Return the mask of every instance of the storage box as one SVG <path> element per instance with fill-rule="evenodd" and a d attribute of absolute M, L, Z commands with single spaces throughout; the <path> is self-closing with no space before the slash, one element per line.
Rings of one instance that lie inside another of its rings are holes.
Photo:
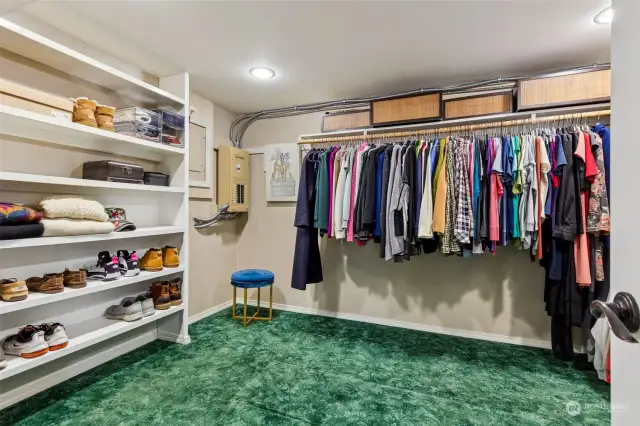
<path fill-rule="evenodd" d="M 371 122 L 373 126 L 378 126 L 431 121 L 442 119 L 442 92 L 431 94 L 419 95 L 376 101 L 371 102 Z"/>
<path fill-rule="evenodd" d="M 327 113 L 322 117 L 322 132 L 327 132 L 343 130 L 357 129 L 369 127 L 371 123 L 370 109 L 364 109 L 362 110 L 351 110 Z"/>
<path fill-rule="evenodd" d="M 524 110 L 563 106 L 577 105 L 609 101 L 611 94 L 611 69 L 569 73 L 539 78 L 525 79 L 518 81 L 517 102 L 519 111 Z"/>
<path fill-rule="evenodd" d="M 161 131 L 161 139 L 162 143 L 182 148 L 184 139 L 184 131 L 185 121 L 184 116 L 173 112 L 162 109 L 154 110 L 154 111 L 161 115 L 162 124 Z"/>
<path fill-rule="evenodd" d="M 144 172 L 144 184 L 148 185 L 165 186 L 169 186 L 169 179 L 170 175 L 157 172 Z"/>
<path fill-rule="evenodd" d="M 139 165 L 108 160 L 99 161 L 85 162 L 83 165 L 83 179 L 87 179 L 107 181 L 129 183 L 135 183 L 139 184 L 143 183 L 144 177 L 144 172 L 143 167 Z"/>
<path fill-rule="evenodd" d="M 73 101 L 59 96 L 22 85 L 6 79 L 0 78 L 0 104 L 57 118 L 66 121 L 72 121 Z"/>
<path fill-rule="evenodd" d="M 513 91 L 510 89 L 491 93 L 487 93 L 454 97 L 444 100 L 444 114 L 445 119 L 456 119 L 512 112 L 513 104 Z"/>
<path fill-rule="evenodd" d="M 155 142 L 160 142 L 160 130 L 157 126 L 149 125 L 137 122 L 130 122 L 128 123 L 116 124 L 114 127 L 116 133 L 130 136 Z"/>
<path fill-rule="evenodd" d="M 159 129 L 162 127 L 162 116 L 154 111 L 138 107 L 128 107 L 130 108 L 117 109 L 114 114 L 114 125 L 136 123 L 153 126 Z"/>

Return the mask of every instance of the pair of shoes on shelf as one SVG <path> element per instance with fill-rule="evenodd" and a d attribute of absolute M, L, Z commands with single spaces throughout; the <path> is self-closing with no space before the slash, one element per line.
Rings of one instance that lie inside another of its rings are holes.
<path fill-rule="evenodd" d="M 107 251 L 103 251 L 98 254 L 98 262 L 87 270 L 87 278 L 91 280 L 109 281 L 119 279 L 121 276 L 130 277 L 137 276 L 140 272 L 138 265 L 138 260 L 135 251 L 130 253 L 126 250 L 118 250 L 116 254 L 112 255 Z"/>
<path fill-rule="evenodd" d="M 139 265 L 141 269 L 154 272 L 161 271 L 165 267 L 174 268 L 180 265 L 179 255 L 176 247 L 165 246 L 163 249 L 154 248 L 150 248 L 140 260 Z"/>
<path fill-rule="evenodd" d="M 45 323 L 38 326 L 28 325 L 20 329 L 17 334 L 9 336 L 2 341 L 1 347 L 4 354 L 9 355 L 18 356 L 24 358 L 34 358 L 45 354 L 50 351 L 54 351 L 65 348 L 68 344 L 69 340 L 63 325 L 59 323 Z M 1 357 L 0 355 L 0 364 L 2 364 Z"/>
<path fill-rule="evenodd" d="M 183 303 L 181 295 L 181 286 L 182 282 L 180 277 L 167 281 L 157 281 L 152 284 L 146 294 L 147 296 L 152 298 L 155 309 L 162 310 L 168 309 L 173 306 L 178 306 Z"/>
<path fill-rule="evenodd" d="M 156 310 L 165 310 L 182 304 L 181 291 L 181 278 L 176 278 L 170 281 L 155 282 L 149 287 L 148 291 L 135 297 L 126 297 L 117 305 L 110 306 L 105 313 L 106 317 L 114 320 L 135 321 L 141 319 L 145 316 L 153 315 Z"/>
<path fill-rule="evenodd" d="M 0 280 L 0 299 L 9 302 L 14 302 L 24 300 L 28 297 L 28 288 L 25 281 L 19 281 L 14 278 L 10 279 L 4 279 Z"/>
<path fill-rule="evenodd" d="M 116 108 L 99 104 L 95 101 L 85 97 L 81 97 L 76 99 L 75 98 L 73 112 L 73 122 L 93 127 L 97 127 L 103 130 L 114 132 L 114 129 L 113 119 Z"/>
<path fill-rule="evenodd" d="M 61 273 L 50 273 L 44 274 L 42 278 L 38 277 L 31 277 L 26 280 L 26 285 L 28 290 L 48 294 L 53 294 L 62 292 L 65 286 L 71 288 L 81 288 L 86 287 L 87 275 L 85 270 L 81 269 L 74 271 L 65 268 L 65 271 Z"/>
<path fill-rule="evenodd" d="M 126 297 L 117 305 L 112 305 L 106 310 L 105 315 L 108 319 L 128 321 L 128 322 L 140 320 L 144 317 L 152 315 L 155 313 L 154 305 L 152 299 L 144 294 L 139 294 L 141 295 Z"/>

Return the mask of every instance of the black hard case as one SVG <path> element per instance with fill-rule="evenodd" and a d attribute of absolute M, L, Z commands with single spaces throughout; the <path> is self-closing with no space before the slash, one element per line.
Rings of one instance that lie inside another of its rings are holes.
<path fill-rule="evenodd" d="M 144 172 L 144 183 L 148 185 L 165 186 L 169 186 L 169 176 L 170 175 L 156 172 Z"/>
<path fill-rule="evenodd" d="M 117 182 L 142 184 L 144 180 L 144 172 L 143 167 L 139 165 L 108 160 L 85 162 L 83 165 L 83 179 L 87 179 Z"/>

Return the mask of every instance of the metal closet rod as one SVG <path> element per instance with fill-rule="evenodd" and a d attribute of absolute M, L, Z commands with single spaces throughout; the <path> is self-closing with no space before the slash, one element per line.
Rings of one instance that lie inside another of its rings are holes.
<path fill-rule="evenodd" d="M 500 77 L 492 79 L 437 88 L 422 88 L 390 95 L 338 100 L 326 102 L 306 104 L 288 107 L 265 110 L 240 116 L 230 125 L 229 136 L 235 147 L 241 148 L 243 137 L 249 126 L 258 120 L 291 116 L 338 109 L 347 109 L 368 106 L 370 102 L 384 100 L 398 97 L 439 92 L 454 93 L 485 86 L 497 85 L 517 81 L 524 78 L 534 77 L 538 78 L 560 76 L 590 70 L 610 67 L 610 63 L 596 63 L 591 65 L 572 68 L 534 76 L 522 76 Z"/>
<path fill-rule="evenodd" d="M 441 134 L 457 132 L 471 132 L 477 130 L 501 127 L 511 127 L 546 122 L 573 120 L 593 117 L 608 116 L 612 113 L 609 110 L 596 111 L 531 118 L 505 121 L 497 121 L 484 123 L 444 127 L 436 127 L 425 129 L 410 131 L 367 134 L 347 136 L 320 138 L 312 138 L 299 141 L 298 145 L 338 142 L 345 142 L 360 141 L 368 139 L 400 138 L 424 135 Z"/>

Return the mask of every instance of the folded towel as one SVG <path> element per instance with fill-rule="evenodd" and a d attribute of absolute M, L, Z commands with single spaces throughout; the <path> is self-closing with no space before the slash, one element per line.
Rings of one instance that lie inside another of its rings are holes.
<path fill-rule="evenodd" d="M 38 210 L 42 210 L 45 218 L 60 218 L 83 219 L 104 222 L 108 221 L 109 217 L 105 212 L 103 207 L 99 202 L 78 197 L 64 196 L 57 196 L 55 197 L 50 197 L 41 201 L 38 206 Z"/>
<path fill-rule="evenodd" d="M 91 220 L 58 218 L 52 219 L 44 218 L 41 223 L 44 225 L 44 232 L 43 236 L 47 237 L 54 236 L 66 236 L 92 234 L 102 234 L 109 233 L 114 231 L 114 226 L 109 222 L 99 222 Z"/>
<path fill-rule="evenodd" d="M 28 238 L 37 238 L 43 236 L 44 228 L 42 223 L 34 223 L 32 224 L 26 224 L 7 226 L 0 226 L 0 240 L 8 240 Z"/>
<path fill-rule="evenodd" d="M 39 222 L 42 218 L 42 213 L 28 207 L 12 203 L 4 202 L 0 202 L 0 226 L 15 225 L 34 223 Z"/>

